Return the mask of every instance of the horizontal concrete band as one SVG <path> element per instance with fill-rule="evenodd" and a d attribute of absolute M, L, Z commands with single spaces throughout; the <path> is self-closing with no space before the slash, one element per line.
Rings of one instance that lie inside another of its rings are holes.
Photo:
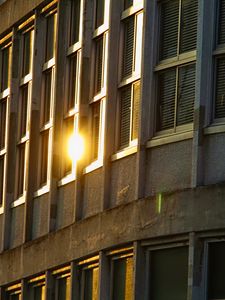
<path fill-rule="evenodd" d="M 101 250 L 138 240 L 164 237 L 171 234 L 171 240 L 176 235 L 195 231 L 196 232 L 214 230 L 225 228 L 225 207 L 224 203 L 225 195 L 225 184 L 197 188 L 160 196 L 160 208 L 159 205 L 159 198 L 150 198 L 142 199 L 114 208 L 93 216 L 53 233 L 47 235 L 16 248 L 3 252 L 0 256 L 0 286 L 47 270 L 77 259 L 96 253 Z"/>

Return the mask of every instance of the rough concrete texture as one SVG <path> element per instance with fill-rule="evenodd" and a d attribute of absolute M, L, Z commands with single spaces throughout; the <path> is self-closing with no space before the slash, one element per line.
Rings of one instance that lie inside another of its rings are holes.
<path fill-rule="evenodd" d="M 86 217 L 97 213 L 101 210 L 101 206 L 103 195 L 103 179 L 102 168 L 98 169 L 85 175 L 85 182 L 83 206 L 83 213 L 84 217 Z"/>
<path fill-rule="evenodd" d="M 11 209 L 11 217 L 10 236 L 10 247 L 13 248 L 23 243 L 23 240 L 24 224 L 22 220 L 24 220 L 24 204 L 20 205 Z"/>
<path fill-rule="evenodd" d="M 117 161 L 114 161 L 112 164 L 111 187 L 111 202 L 110 204 L 112 208 L 116 205 L 123 204 L 128 202 L 134 200 L 135 186 L 135 181 L 136 159 L 136 155 L 134 154 Z"/>
<path fill-rule="evenodd" d="M 36 198 L 34 198 L 33 203 L 33 220 L 32 237 L 35 238 L 42 236 L 46 234 L 48 230 L 48 207 L 49 203 L 48 201 L 49 195 L 48 193 Z"/>
<path fill-rule="evenodd" d="M 75 205 L 75 192 L 74 181 L 64 186 L 61 186 L 58 190 L 57 210 L 57 225 L 56 223 L 57 228 L 61 228 L 73 223 L 73 213 Z"/>
<path fill-rule="evenodd" d="M 209 231 L 225 228 L 225 207 L 224 203 L 225 193 L 225 184 L 217 185 L 187 190 L 163 195 L 161 211 L 159 213 L 157 200 L 155 197 L 143 199 L 128 203 L 103 212 L 76 223 L 72 225 L 14 249 L 3 252 L 0 256 L 0 285 L 20 279 L 22 275 L 25 277 L 35 274 L 85 256 L 96 253 L 100 250 L 140 239 L 152 239 L 165 236 L 183 234 L 191 232 Z M 62 247 L 58 246 L 63 244 L 67 246 L 67 251 Z"/>
<path fill-rule="evenodd" d="M 157 147 L 149 149 L 147 161 L 146 192 L 146 196 L 153 195 L 159 192 L 166 192 L 174 190 L 178 190 L 190 187 L 191 181 L 192 152 L 192 140 L 188 140 L 186 141 L 178 142 Z"/>
<path fill-rule="evenodd" d="M 204 184 L 212 184 L 220 182 L 225 181 L 225 165 L 224 160 L 225 138 L 225 134 L 221 132 L 221 134 L 206 136 L 204 140 L 204 176 L 205 176 L 204 180 Z"/>

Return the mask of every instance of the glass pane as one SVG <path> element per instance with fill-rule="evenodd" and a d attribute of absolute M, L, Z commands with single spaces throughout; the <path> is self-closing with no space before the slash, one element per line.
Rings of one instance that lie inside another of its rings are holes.
<path fill-rule="evenodd" d="M 42 185 L 46 184 L 47 180 L 48 161 L 48 153 L 49 135 L 49 131 L 45 131 L 45 132 L 41 134 L 41 169 L 40 180 L 40 184 Z"/>
<path fill-rule="evenodd" d="M 0 101 L 0 150 L 4 148 L 5 148 L 6 129 L 6 118 L 7 104 L 7 100 L 5 99 Z"/>
<path fill-rule="evenodd" d="M 50 70 L 44 73 L 44 91 L 43 108 L 43 125 L 49 122 L 50 118 L 51 99 L 52 95 L 52 70 Z"/>
<path fill-rule="evenodd" d="M 70 277 L 65 277 L 63 278 L 57 279 L 58 292 L 57 295 L 57 300 L 70 300 Z"/>
<path fill-rule="evenodd" d="M 54 57 L 55 45 L 55 39 L 56 31 L 55 33 L 56 19 L 56 14 L 53 14 L 47 17 L 46 39 L 46 51 L 45 60 L 47 61 Z"/>
<path fill-rule="evenodd" d="M 121 91 L 121 102 L 120 107 L 121 105 L 120 120 L 120 146 L 121 148 L 129 145 L 130 137 L 130 129 L 131 123 L 130 125 L 131 119 L 131 85 L 124 87 Z"/>
<path fill-rule="evenodd" d="M 195 97 L 195 64 L 194 64 L 179 68 L 179 80 L 178 84 L 177 101 L 177 125 L 181 125 L 193 122 L 194 105 Z"/>
<path fill-rule="evenodd" d="M 95 269 L 90 269 L 84 270 L 85 281 L 84 288 L 84 300 L 97 300 L 98 298 L 98 282 L 99 272 L 99 268 L 93 268 Z"/>
<path fill-rule="evenodd" d="M 19 138 L 21 138 L 26 135 L 27 129 L 27 116 L 28 98 L 28 85 L 26 85 L 21 88 L 21 93 L 20 110 L 20 116 L 19 120 L 20 124 L 19 123 L 20 133 Z"/>
<path fill-rule="evenodd" d="M 97 159 L 98 157 L 99 147 L 99 143 L 100 125 L 100 102 L 96 103 L 95 102 L 92 106 L 92 155 L 93 159 Z"/>
<path fill-rule="evenodd" d="M 181 22 L 181 26 L 180 49 L 180 53 L 186 52 L 188 51 L 195 50 L 196 48 L 197 36 L 197 30 L 198 10 L 198 1 L 194 0 L 183 0 L 182 3 Z"/>
<path fill-rule="evenodd" d="M 77 87 L 77 52 L 76 54 L 69 58 L 69 93 L 68 106 L 68 110 L 74 108 L 75 104 L 77 101 L 76 89 Z"/>
<path fill-rule="evenodd" d="M 225 116 L 225 58 L 223 57 L 219 59 L 217 59 L 216 64 L 216 85 L 215 106 L 214 113 L 215 118 L 224 118 Z"/>
<path fill-rule="evenodd" d="M 79 41 L 79 37 L 80 21 L 80 0 L 74 0 L 73 2 L 72 0 L 71 18 L 71 39 L 70 43 L 73 44 Z"/>
<path fill-rule="evenodd" d="M 97 28 L 103 24 L 104 22 L 104 12 L 105 0 L 96 0 L 96 25 L 95 27 Z"/>
<path fill-rule="evenodd" d="M 179 0 L 171 0 L 169 1 L 163 1 L 161 4 L 160 26 L 160 59 L 165 59 L 176 56 L 177 55 L 178 37 L 179 14 Z"/>
<path fill-rule="evenodd" d="M 123 78 L 132 75 L 133 70 L 134 52 L 134 42 L 135 38 L 134 34 L 135 18 L 136 17 L 132 16 L 125 21 L 124 28 L 124 41 L 123 60 L 123 65 L 122 76 Z"/>
<path fill-rule="evenodd" d="M 23 76 L 24 76 L 30 73 L 31 61 L 32 37 L 33 31 L 28 31 L 30 32 L 25 33 L 23 37 L 23 56 L 23 72 L 22 70 Z"/>
<path fill-rule="evenodd" d="M 159 82 L 158 89 L 159 87 L 158 95 L 159 99 L 158 110 L 158 116 L 157 129 L 159 130 L 163 130 L 171 128 L 175 127 L 174 126 L 175 108 L 176 86 L 176 69 L 174 68 L 159 74 Z"/>
<path fill-rule="evenodd" d="M 122 259 L 115 260 L 113 263 L 113 300 L 132 300 L 133 298 L 133 259 L 131 256 L 130 258 Z"/>
<path fill-rule="evenodd" d="M 4 178 L 4 156 L 0 156 L 0 205 L 2 205 L 3 201 L 3 194 Z"/>
<path fill-rule="evenodd" d="M 100 92 L 103 84 L 103 36 L 96 40 L 96 44 L 95 61 L 95 71 L 94 76 L 95 74 L 95 80 L 94 93 L 96 94 Z"/>
<path fill-rule="evenodd" d="M 141 81 L 137 82 L 133 85 L 133 104 L 132 121 L 132 139 L 136 139 L 138 137 L 139 119 L 139 114 L 140 96 L 140 82 Z"/>
<path fill-rule="evenodd" d="M 9 69 L 10 51 L 11 47 L 8 47 L 2 50 L 2 62 L 1 79 L 1 92 L 8 88 L 9 86 Z"/>
<path fill-rule="evenodd" d="M 23 195 L 24 190 L 24 186 L 25 166 L 25 143 L 18 146 L 18 161 L 17 178 L 17 198 L 18 198 Z"/>
<path fill-rule="evenodd" d="M 179 248 L 164 249 L 151 252 L 150 269 L 150 291 L 151 295 L 150 299 L 155 300 L 187 300 L 188 269 L 188 247 L 177 247 Z"/>
<path fill-rule="evenodd" d="M 209 250 L 208 281 L 208 291 L 209 299 L 224 299 L 225 297 L 225 287 L 224 283 L 225 273 L 225 255 L 224 257 L 225 249 L 225 242 L 220 242 L 216 243 L 213 243 L 209 244 Z"/>
<path fill-rule="evenodd" d="M 220 0 L 219 5 L 219 15 L 218 32 L 218 44 L 225 44 L 225 2 L 224 0 Z"/>

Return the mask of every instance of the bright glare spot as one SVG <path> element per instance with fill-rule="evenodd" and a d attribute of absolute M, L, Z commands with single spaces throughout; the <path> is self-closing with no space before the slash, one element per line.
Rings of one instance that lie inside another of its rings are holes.
<path fill-rule="evenodd" d="M 74 134 L 70 136 L 68 140 L 68 152 L 70 159 L 76 162 L 77 161 L 81 158 L 84 152 L 84 142 L 83 138 L 79 135 L 78 134 Z"/>

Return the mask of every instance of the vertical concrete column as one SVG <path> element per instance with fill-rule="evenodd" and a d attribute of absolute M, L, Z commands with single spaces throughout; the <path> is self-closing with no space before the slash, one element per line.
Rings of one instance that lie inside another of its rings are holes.
<path fill-rule="evenodd" d="M 116 132 L 117 110 L 117 98 L 118 80 L 119 64 L 114 62 L 119 62 L 119 51 L 115 51 L 115 49 L 120 49 L 120 32 L 121 24 L 120 20 L 121 12 L 121 8 L 122 2 L 119 0 L 110 0 L 109 33 L 108 55 L 109 59 L 107 63 L 108 63 L 107 82 L 107 92 L 105 118 L 105 126 L 104 147 L 103 170 L 103 202 L 101 205 L 101 209 L 102 211 L 110 207 L 111 181 L 111 155 L 115 152 L 116 148 L 115 141 Z"/>
<path fill-rule="evenodd" d="M 187 299 L 190 300 L 198 300 L 203 299 L 203 291 L 201 285 L 201 276 L 203 275 L 201 271 L 202 263 L 202 259 L 203 243 L 198 240 L 194 232 L 189 233 L 189 247 L 188 268 L 188 288 Z"/>
<path fill-rule="evenodd" d="M 133 299 L 135 300 L 144 299 L 145 295 L 145 281 L 146 267 L 144 251 L 143 246 L 142 248 L 140 242 L 135 242 L 134 245 L 134 276 L 133 274 L 134 280 L 133 288 L 134 290 L 133 295 L 134 295 Z"/>
<path fill-rule="evenodd" d="M 212 25 L 214 22 L 214 14 L 216 2 L 209 0 L 199 0 L 198 28 L 197 47 L 196 72 L 196 94 L 194 108 L 194 124 L 192 152 L 192 180 L 191 184 L 193 188 L 204 183 L 203 139 L 203 129 L 205 124 L 209 122 L 209 117 L 206 121 L 206 108 L 211 108 L 210 104 L 212 84 L 212 56 L 213 42 L 214 30 Z M 211 111 L 207 113 L 210 115 Z"/>
<path fill-rule="evenodd" d="M 40 110 L 41 92 L 42 70 L 43 58 L 44 54 L 43 49 L 40 45 L 44 45 L 45 41 L 44 33 L 44 17 L 39 14 L 41 13 L 37 10 L 35 13 L 34 34 L 33 57 L 32 86 L 31 100 L 30 123 L 29 153 L 28 158 L 29 162 L 28 167 L 27 192 L 27 197 L 25 205 L 25 220 L 24 242 L 32 239 L 32 232 L 33 210 L 33 200 L 34 192 L 38 189 L 37 182 L 38 158 L 39 136 Z"/>
<path fill-rule="evenodd" d="M 62 124 L 64 107 L 65 89 L 66 60 L 66 53 L 68 42 L 67 43 L 69 14 L 68 7 L 68 0 L 60 0 L 58 3 L 57 26 L 56 33 L 57 33 L 56 40 L 55 65 L 55 73 L 56 75 L 54 91 L 55 98 L 54 99 L 53 118 L 52 153 L 50 183 L 49 206 L 49 231 L 55 230 L 56 226 L 57 212 L 57 196 L 58 198 L 57 188 L 58 182 L 60 178 L 61 156 L 63 151 L 61 147 L 64 147 L 62 140 Z"/>
<path fill-rule="evenodd" d="M 94 1 L 83 1 L 83 7 L 82 18 L 83 22 L 82 27 L 82 39 L 81 64 L 80 87 L 79 112 L 79 117 L 78 126 L 80 134 L 84 137 L 85 141 L 86 150 L 88 153 L 88 133 L 88 119 L 89 103 L 90 81 L 91 76 L 90 72 L 91 68 L 91 57 L 92 35 L 93 13 L 93 9 Z M 83 197 L 84 181 L 83 170 L 87 163 L 87 153 L 85 153 L 84 158 L 79 161 L 78 160 L 76 172 L 75 193 L 75 200 L 74 221 L 77 221 L 81 219 L 83 215 Z"/>
<path fill-rule="evenodd" d="M 8 117 L 8 134 L 6 143 L 7 143 L 6 169 L 6 194 L 4 207 L 3 222 L 3 237 L 2 250 L 9 248 L 10 244 L 11 213 L 11 204 L 14 200 L 15 175 L 16 155 L 17 129 L 17 105 L 19 97 L 19 79 L 20 59 L 19 61 L 20 41 L 19 35 L 17 32 L 16 28 L 13 29 L 12 44 L 12 54 L 11 63 L 10 70 L 11 68 L 10 88 L 10 92 L 8 110 L 9 108 Z"/>
<path fill-rule="evenodd" d="M 73 263 L 72 261 L 71 266 L 71 292 L 70 294 L 71 296 L 70 300 L 76 299 L 80 299 L 80 292 L 78 282 L 79 271 L 77 266 L 74 261 Z"/>
<path fill-rule="evenodd" d="M 110 300 L 110 267 L 109 260 L 105 253 L 102 251 L 100 252 L 99 265 L 99 300 Z"/>
<path fill-rule="evenodd" d="M 138 148 L 136 164 L 136 182 L 135 199 L 141 198 L 145 196 L 145 188 L 146 166 L 146 142 L 154 135 L 155 104 L 156 95 L 155 80 L 154 67 L 156 63 L 157 51 L 156 43 L 157 31 L 158 29 L 156 25 L 158 23 L 157 8 L 157 1 L 152 1 L 144 0 L 144 9 L 143 32 L 142 62 L 141 83 L 141 92 L 139 122 Z"/>

